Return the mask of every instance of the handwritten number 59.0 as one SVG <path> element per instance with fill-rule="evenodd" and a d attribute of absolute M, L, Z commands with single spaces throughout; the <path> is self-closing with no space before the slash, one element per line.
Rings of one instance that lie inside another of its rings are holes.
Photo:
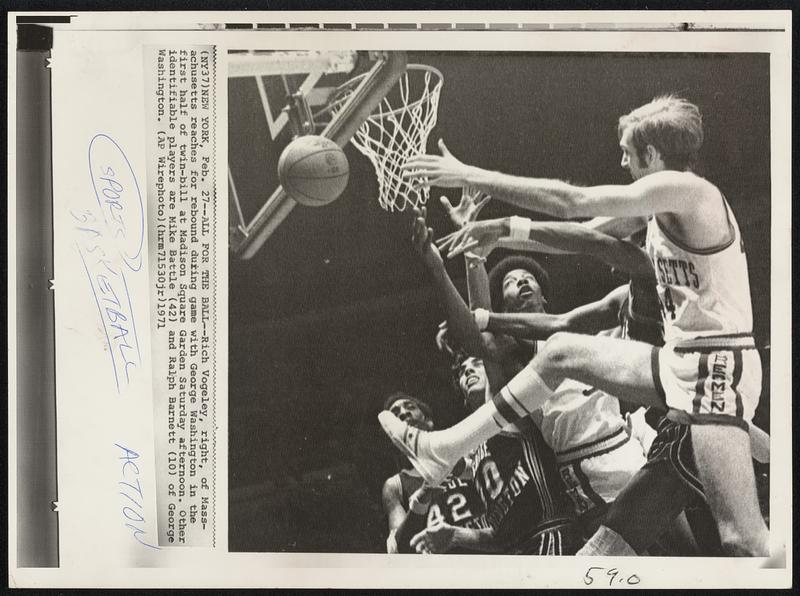
<path fill-rule="evenodd" d="M 620 576 L 617 568 L 606 569 L 601 567 L 590 567 L 584 575 L 583 580 L 585 585 L 592 585 L 596 578 L 591 574 L 599 572 L 606 571 L 605 576 L 608 577 L 608 585 L 611 586 L 622 584 L 631 585 L 639 584 L 641 580 L 635 573 L 628 576 Z"/>

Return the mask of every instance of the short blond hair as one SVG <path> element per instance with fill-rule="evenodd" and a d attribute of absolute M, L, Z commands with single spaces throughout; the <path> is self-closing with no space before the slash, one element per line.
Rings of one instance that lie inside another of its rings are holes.
<path fill-rule="evenodd" d="M 683 98 L 671 94 L 661 96 L 621 117 L 618 124 L 618 135 L 620 140 L 626 130 L 631 129 L 631 141 L 640 159 L 644 159 L 648 145 L 652 145 L 660 154 L 667 168 L 679 170 L 691 169 L 696 162 L 704 138 L 701 113 L 696 105 Z"/>

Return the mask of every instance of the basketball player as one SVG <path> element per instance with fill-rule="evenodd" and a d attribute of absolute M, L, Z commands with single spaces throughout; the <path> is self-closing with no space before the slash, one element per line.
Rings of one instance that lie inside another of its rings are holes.
<path fill-rule="evenodd" d="M 387 553 L 410 553 L 415 551 L 409 544 L 409 539 L 426 526 L 432 526 L 446 523 L 452 527 L 465 528 L 484 528 L 483 507 L 472 480 L 471 468 L 461 463 L 459 472 L 453 474 L 439 487 L 424 486 L 421 476 L 412 468 L 402 470 L 385 481 L 382 492 L 383 507 L 388 519 L 389 529 Z M 432 413 L 428 404 L 406 394 L 400 392 L 389 395 L 383 407 L 405 422 L 419 428 L 432 429 L 434 425 Z M 464 554 L 476 551 L 465 547 L 452 552 Z"/>
<path fill-rule="evenodd" d="M 586 253 L 600 259 L 613 268 L 629 274 L 631 278 L 627 293 L 624 286 L 613 291 L 601 301 L 580 307 L 564 315 L 485 313 L 487 329 L 511 335 L 533 338 L 544 338 L 556 331 L 590 332 L 611 325 L 617 311 L 624 337 L 657 345 L 663 344 L 655 275 L 647 254 L 636 246 L 571 222 L 529 222 L 530 249 L 540 250 L 546 244 L 560 251 Z M 692 454 L 689 427 L 660 416 L 658 411 L 650 410 L 647 414 L 659 431 L 645 468 L 612 506 L 604 522 L 621 536 L 639 553 L 650 547 L 652 541 L 669 527 L 671 515 L 680 511 L 680 504 L 685 503 L 688 517 L 702 553 L 709 555 L 720 554 L 714 525 L 708 523 L 708 513 Z M 482 245 L 494 245 L 510 228 L 509 218 L 470 222 L 468 246 L 480 250 Z M 749 430 L 754 459 L 761 463 L 769 460 L 769 436 L 752 424 Z M 647 515 L 635 515 L 636 511 L 651 513 Z M 685 536 L 677 536 L 685 546 Z M 648 425 L 644 425 L 645 432 L 652 432 Z M 685 527 L 679 519 L 678 529 Z"/>
<path fill-rule="evenodd" d="M 563 383 L 558 389 L 559 399 L 550 401 L 534 413 L 534 419 L 549 447 L 555 452 L 560 474 L 586 539 L 594 533 L 607 508 L 637 471 L 644 465 L 647 448 L 637 441 L 631 441 L 631 432 L 621 415 L 618 400 L 607 394 L 571 380 Z M 501 260 L 492 270 L 488 282 L 494 310 L 528 314 L 540 322 L 557 322 L 562 318 L 543 313 L 550 293 L 549 277 L 536 261 L 528 257 L 512 256 Z M 451 329 L 462 337 L 481 337 L 471 342 L 472 352 L 499 363 L 505 380 L 510 379 L 527 364 L 538 348 L 537 339 L 545 339 L 552 331 L 544 333 L 538 338 L 521 338 L 519 333 L 506 333 L 495 328 L 483 334 L 472 319 L 457 314 L 467 305 L 447 304 L 447 310 L 453 323 Z M 616 326 L 621 304 L 628 291 L 623 287 L 608 300 L 577 310 L 570 320 L 571 327 L 594 333 Z M 420 210 L 414 225 L 415 248 L 427 264 L 446 303 L 460 301 L 456 291 L 448 290 L 445 270 L 424 220 L 424 213 Z M 577 224 L 560 224 L 579 228 L 561 234 L 583 239 L 583 234 L 606 236 Z M 652 279 L 653 273 L 645 255 L 635 248 L 644 260 L 644 270 Z M 515 331 L 510 325 L 505 331 Z M 488 310 L 477 310 L 488 315 Z"/>
<path fill-rule="evenodd" d="M 538 430 L 529 419 L 521 422 L 515 436 L 498 435 L 477 448 L 470 456 L 475 484 L 485 506 L 487 528 L 478 530 L 454 527 L 447 523 L 430 525 L 412 538 L 411 544 L 421 553 L 451 552 L 454 547 L 469 547 L 506 554 L 564 555 L 575 553 L 580 539 L 571 521 L 570 507 L 561 487 L 552 452 L 544 442 Z M 463 351 L 454 370 L 454 379 L 467 411 L 473 412 L 484 403 L 486 398 L 486 378 L 482 360 L 472 357 L 463 357 Z"/>
<path fill-rule="evenodd" d="M 404 432 L 407 427 L 386 411 L 379 416 L 384 429 L 431 483 L 445 474 L 452 462 L 520 417 L 527 416 L 547 401 L 565 378 L 574 378 L 636 404 L 667 408 L 671 417 L 691 425 L 691 437 L 700 480 L 717 523 L 723 547 L 729 554 L 767 557 L 769 534 L 758 507 L 747 431 L 760 395 L 761 370 L 752 335 L 752 318 L 746 257 L 736 219 L 718 188 L 690 171 L 704 138 L 699 108 L 684 99 L 665 95 L 621 117 L 618 128 L 623 166 L 632 174 L 633 184 L 579 187 L 557 180 L 521 178 L 483 170 L 461 163 L 440 143 L 443 156 L 420 156 L 405 165 L 436 186 L 462 186 L 470 184 L 508 202 L 559 217 L 619 216 L 623 217 L 649 216 L 646 250 L 656 270 L 667 344 L 663 348 L 612 338 L 555 333 L 529 365 L 498 394 L 495 399 L 451 429 L 434 433 Z M 583 550 L 585 554 L 636 554 L 614 530 L 603 527 Z"/>
<path fill-rule="evenodd" d="M 569 502 L 562 488 L 552 452 L 542 438 L 539 430 L 529 419 L 520 422 L 504 436 L 497 437 L 478 447 L 469 457 L 473 462 L 477 486 L 486 507 L 486 520 L 491 529 L 477 536 L 461 530 L 456 534 L 448 527 L 430 528 L 418 540 L 418 548 L 437 552 L 437 540 L 450 547 L 449 538 L 479 540 L 484 548 L 493 548 L 504 553 L 562 555 L 573 554 L 579 546 L 580 538 L 572 522 Z M 424 220 L 424 213 L 418 211 L 413 226 L 413 245 L 429 270 L 452 323 L 452 330 L 467 329 L 458 319 L 463 318 L 474 329 L 470 308 L 464 302 L 447 274 L 440 254 L 433 244 Z M 519 364 L 506 356 L 519 345 L 497 341 L 489 334 L 472 333 L 471 337 L 454 335 L 456 340 L 472 349 L 473 354 L 485 355 L 497 363 L 516 366 L 509 374 L 495 365 L 492 369 L 499 388 L 519 370 Z M 489 367 L 479 360 L 473 360 L 468 371 L 463 371 L 461 390 L 466 408 L 471 411 L 479 408 L 492 393 L 487 391 Z M 481 254 L 474 254 L 466 259 L 470 303 L 475 306 L 489 303 L 488 281 Z M 465 188 L 459 207 L 447 209 L 451 217 L 459 225 L 458 219 L 468 220 L 476 216 L 487 198 L 478 200 Z M 525 300 L 533 300 L 525 291 Z M 536 300 L 544 299 L 539 291 Z"/>

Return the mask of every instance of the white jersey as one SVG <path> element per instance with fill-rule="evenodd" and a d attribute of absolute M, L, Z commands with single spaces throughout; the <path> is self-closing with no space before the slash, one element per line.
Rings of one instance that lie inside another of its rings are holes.
<path fill-rule="evenodd" d="M 752 310 L 746 256 L 740 232 L 733 213 L 723 197 L 732 236 L 731 240 L 723 245 L 709 249 L 693 250 L 684 246 L 659 225 L 655 217 L 651 218 L 648 225 L 646 246 L 657 275 L 659 296 L 663 313 L 665 341 L 685 339 L 704 336 L 752 333 Z"/>
<path fill-rule="evenodd" d="M 593 446 L 603 449 L 598 443 L 616 435 L 620 430 L 625 428 L 625 422 L 620 413 L 619 403 L 617 399 L 599 390 L 568 378 L 558 387 L 553 396 L 542 406 L 540 426 L 543 436 L 557 456 L 570 452 L 575 453 L 578 448 L 586 448 L 591 450 Z"/>

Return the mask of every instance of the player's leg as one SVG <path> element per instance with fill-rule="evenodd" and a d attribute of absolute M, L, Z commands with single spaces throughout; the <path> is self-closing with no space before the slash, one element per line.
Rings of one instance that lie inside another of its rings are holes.
<path fill-rule="evenodd" d="M 675 519 L 685 507 L 692 495 L 690 490 L 677 476 L 673 474 L 666 463 L 659 461 L 656 465 L 648 466 L 640 469 L 611 505 L 599 530 L 577 554 L 582 555 L 622 555 L 642 554 L 660 536 L 669 529 Z"/>
<path fill-rule="evenodd" d="M 430 483 L 439 483 L 458 459 L 505 428 L 536 411 L 547 401 L 566 377 L 594 386 L 619 398 L 640 405 L 664 405 L 663 399 L 653 380 L 652 365 L 655 348 L 647 344 L 614 338 L 558 333 L 550 338 L 536 357 L 490 401 L 450 429 L 429 433 L 409 427 L 388 412 L 382 412 L 379 419 L 386 433 Z"/>
<path fill-rule="evenodd" d="M 703 486 L 708 504 L 718 525 L 720 540 L 727 553 L 748 556 L 768 556 L 769 533 L 760 511 L 757 495 L 748 427 L 758 402 L 761 386 L 761 369 L 758 354 L 752 347 L 742 347 L 743 339 L 713 338 L 688 342 L 659 353 L 660 379 L 664 385 L 671 417 L 677 416 L 687 419 L 691 426 L 691 439 L 698 476 Z"/>
<path fill-rule="evenodd" d="M 730 554 L 744 556 L 769 556 L 769 533 L 760 511 L 752 465 L 749 437 L 741 428 L 729 425 L 709 425 L 692 425 L 692 443 L 699 475 L 704 487 L 707 500 L 717 524 L 723 549 Z"/>

